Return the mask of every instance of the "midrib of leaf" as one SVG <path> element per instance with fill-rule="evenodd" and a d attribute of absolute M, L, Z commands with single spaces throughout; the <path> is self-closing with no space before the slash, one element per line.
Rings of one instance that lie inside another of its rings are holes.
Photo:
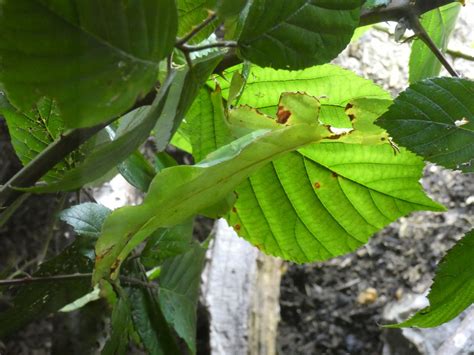
<path fill-rule="evenodd" d="M 286 47 L 283 43 L 273 36 L 272 36 L 268 33 L 276 30 L 284 24 L 289 24 L 288 20 L 289 21 L 307 6 L 310 5 L 311 0 L 306 0 L 306 2 L 305 3 L 301 5 L 301 7 L 297 9 L 284 20 L 278 23 L 264 32 L 259 36 L 257 36 L 250 40 L 245 40 L 246 44 L 250 44 L 255 41 L 261 39 L 262 36 L 266 36 L 278 41 L 279 42 L 285 47 Z M 315 32 L 311 31 L 309 32 L 313 33 Z M 294 51 L 296 50 L 292 49 L 290 49 Z"/>
<path fill-rule="evenodd" d="M 159 62 L 155 62 L 145 59 L 140 58 L 117 47 L 108 42 L 104 39 L 88 31 L 79 24 L 70 21 L 59 14 L 45 4 L 40 0 L 35 0 L 37 3 L 66 24 L 74 28 L 81 33 L 88 36 L 101 45 L 105 46 L 109 48 L 117 53 L 121 56 L 135 62 L 148 66 L 154 67 L 158 67 Z M 79 17 L 77 21 L 80 21 Z M 75 6 L 77 4 L 74 2 Z"/>

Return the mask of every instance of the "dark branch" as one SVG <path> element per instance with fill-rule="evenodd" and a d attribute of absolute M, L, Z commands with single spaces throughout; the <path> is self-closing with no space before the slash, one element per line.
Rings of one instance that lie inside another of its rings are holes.
<path fill-rule="evenodd" d="M 65 281 L 79 279 L 88 279 L 92 278 L 93 273 L 75 273 L 77 274 L 56 275 L 37 277 L 28 277 L 15 279 L 5 280 L 0 280 L 0 287 L 5 286 L 16 286 L 34 283 L 39 283 L 55 281 Z M 129 285 L 134 285 L 146 288 L 155 288 L 159 286 L 148 282 L 133 278 L 125 276 L 119 276 L 121 283 Z"/>

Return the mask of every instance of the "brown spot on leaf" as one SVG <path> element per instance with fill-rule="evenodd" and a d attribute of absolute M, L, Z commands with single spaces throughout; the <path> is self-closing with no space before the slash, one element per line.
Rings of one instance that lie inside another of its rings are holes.
<path fill-rule="evenodd" d="M 116 259 L 110 268 L 110 273 L 113 274 L 117 269 L 120 265 L 121 262 L 120 259 Z"/>
<path fill-rule="evenodd" d="M 345 108 L 345 111 L 347 111 L 354 107 L 353 104 L 349 103 L 348 103 Z"/>
<path fill-rule="evenodd" d="M 241 230 L 241 226 L 239 224 L 235 224 L 237 225 L 233 225 L 235 226 L 233 227 L 236 232 L 239 232 Z"/>
<path fill-rule="evenodd" d="M 348 114 L 348 116 L 350 120 L 350 121 L 354 121 L 356 118 L 354 114 Z"/>
<path fill-rule="evenodd" d="M 318 182 L 316 182 L 315 181 L 314 186 L 315 189 L 319 189 L 321 186 L 322 185 Z"/>
<path fill-rule="evenodd" d="M 236 207 L 232 207 L 232 212 L 237 213 L 237 211 Z"/>
<path fill-rule="evenodd" d="M 282 124 L 286 124 L 291 115 L 291 112 L 287 110 L 282 106 L 280 106 L 278 107 L 277 118 L 277 123 Z"/>
<path fill-rule="evenodd" d="M 338 174 L 334 172 L 332 172 L 332 177 L 337 178 L 338 176 Z"/>

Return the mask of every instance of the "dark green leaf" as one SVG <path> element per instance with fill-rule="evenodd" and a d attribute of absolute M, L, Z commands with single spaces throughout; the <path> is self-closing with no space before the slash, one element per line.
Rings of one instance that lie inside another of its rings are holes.
<path fill-rule="evenodd" d="M 238 15 L 244 8 L 247 4 L 249 0 L 217 0 L 217 2 L 216 6 L 218 15 L 223 19 L 224 19 Z"/>
<path fill-rule="evenodd" d="M 445 52 L 452 32 L 455 26 L 457 18 L 460 12 L 461 5 L 458 3 L 452 3 L 424 14 L 421 19 L 421 23 L 437 47 Z M 413 43 L 410 59 L 409 72 L 409 77 L 411 83 L 424 79 L 437 76 L 441 68 L 441 63 L 432 52 L 424 43 L 421 39 L 417 38 Z"/>
<path fill-rule="evenodd" d="M 456 169 L 466 172 L 474 172 L 474 99 L 474 81 L 455 78 L 435 78 L 416 83 L 411 86 L 397 98 L 387 113 L 377 120 L 377 124 L 387 130 L 397 143 L 409 149 L 427 160 L 441 165 L 447 168 Z"/>
<path fill-rule="evenodd" d="M 149 354 L 161 354 L 165 355 L 170 354 L 178 354 L 179 350 L 177 348 L 173 334 L 162 312 L 157 299 L 156 291 L 150 288 L 140 287 L 138 284 L 124 288 L 130 301 L 133 323 L 137 332 L 138 333 L 145 348 Z M 126 265 L 127 276 L 147 282 L 147 279 L 136 260 Z"/>
<path fill-rule="evenodd" d="M 81 277 L 73 279 L 44 281 L 28 284 L 17 288 L 15 294 L 11 307 L 0 315 L 0 338 L 15 331 L 32 320 L 39 319 L 62 308 L 91 291 L 91 281 L 90 277 Z M 44 277 L 58 275 L 81 273 L 88 273 L 92 272 L 94 261 L 94 238 L 80 237 L 69 247 L 56 257 L 42 264 L 37 272 L 33 274 L 33 277 Z"/>
<path fill-rule="evenodd" d="M 168 228 L 161 228 L 151 235 L 141 255 L 141 259 L 145 266 L 150 267 L 154 267 L 161 264 L 165 260 L 184 253 L 192 247 L 193 223 L 193 219 L 185 222 Z"/>
<path fill-rule="evenodd" d="M 116 303 L 114 305 L 111 318 L 111 334 L 101 353 L 103 355 L 125 355 L 129 340 L 129 332 L 131 324 L 131 306 L 130 302 L 123 291 L 119 296 Z"/>
<path fill-rule="evenodd" d="M 196 353 L 196 324 L 197 320 L 196 313 L 197 304 L 199 293 L 200 277 L 204 264 L 206 249 L 196 244 L 189 252 L 166 261 L 162 267 L 159 281 L 160 281 L 159 299 L 161 308 L 166 319 L 174 328 L 179 336 L 185 340 L 192 353 Z"/>
<path fill-rule="evenodd" d="M 329 62 L 339 54 L 350 41 L 355 29 L 359 24 L 360 0 L 295 0 L 291 1 L 283 0 L 266 1 L 262 0 L 253 0 L 246 21 L 239 40 L 239 52 L 246 59 L 258 65 L 283 69 L 300 69 Z"/>
<path fill-rule="evenodd" d="M 0 59 L 2 66 L 0 81 L 12 105 L 27 113 L 43 96 L 55 98 L 64 121 L 68 127 L 84 127 L 104 122 L 130 108 L 139 96 L 148 92 L 156 81 L 159 61 L 167 56 L 173 48 L 177 31 L 177 12 L 174 0 L 111 1 L 107 0 L 58 1 L 52 0 L 7 0 L 0 3 Z"/>
<path fill-rule="evenodd" d="M 131 155 L 122 163 L 118 165 L 118 170 L 123 177 L 133 186 L 144 192 L 147 191 L 150 184 L 156 173 L 153 167 L 143 155 L 138 150 Z"/>
<path fill-rule="evenodd" d="M 75 232 L 79 235 L 84 236 L 98 238 L 101 232 L 102 226 L 106 218 L 111 212 L 111 210 L 104 206 L 94 203 L 82 203 L 84 204 L 77 205 L 65 210 L 60 213 L 59 218 L 73 227 Z"/>
<path fill-rule="evenodd" d="M 447 322 L 454 318 L 472 304 L 474 303 L 474 231 L 471 231 L 448 252 L 439 264 L 428 298 L 430 302 L 430 306 L 423 309 L 418 312 L 408 320 L 399 324 L 388 327 L 415 327 L 426 328 L 435 327 Z"/>

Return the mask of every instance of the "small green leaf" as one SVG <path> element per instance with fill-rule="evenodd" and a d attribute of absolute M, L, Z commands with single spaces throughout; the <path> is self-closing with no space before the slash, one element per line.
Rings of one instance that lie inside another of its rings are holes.
<path fill-rule="evenodd" d="M 27 113 L 43 96 L 55 99 L 67 127 L 85 127 L 105 122 L 129 109 L 141 94 L 145 94 L 154 86 L 158 72 L 159 62 L 171 52 L 174 46 L 177 30 L 177 12 L 174 0 L 151 0 L 129 1 L 84 0 L 79 2 L 71 0 L 58 1 L 52 0 L 7 0 L 0 3 L 0 59 L 2 66 L 0 73 L 0 82 L 10 102 L 22 111 Z"/>
<path fill-rule="evenodd" d="M 40 99 L 33 109 L 26 113 L 21 113 L 8 102 L 2 93 L 0 96 L 0 113 L 5 117 L 15 151 L 22 163 L 26 165 L 40 153 L 50 144 L 59 138 L 64 129 L 64 124 L 59 114 L 56 104 L 52 100 L 44 98 Z M 50 182 L 60 180 L 66 171 L 82 158 L 82 154 L 78 152 L 75 154 L 71 154 L 58 164 L 43 177 L 44 180 Z"/>
<path fill-rule="evenodd" d="M 466 79 L 450 78 L 434 78 L 413 84 L 397 98 L 387 113 L 377 120 L 377 124 L 386 129 L 397 143 L 409 149 L 427 160 L 451 169 L 456 169 L 465 172 L 474 172 L 474 99 L 474 82 Z"/>
<path fill-rule="evenodd" d="M 213 9 L 215 5 L 215 0 L 177 0 L 178 16 L 178 36 L 183 37 L 193 30 L 197 26 L 209 17 L 209 11 Z M 204 40 L 215 30 L 215 24 L 210 24 L 196 35 L 190 42 L 195 44 Z"/>
<path fill-rule="evenodd" d="M 438 326 L 449 321 L 457 316 L 474 302 L 474 277 L 472 272 L 474 269 L 474 231 L 471 231 L 450 250 L 441 261 L 439 265 L 428 298 L 431 305 L 421 310 L 409 319 L 399 324 L 386 326 L 389 327 L 412 327 L 429 328 Z"/>
<path fill-rule="evenodd" d="M 75 232 L 79 235 L 96 238 L 100 235 L 103 223 L 107 217 L 111 212 L 111 210 L 104 206 L 94 203 L 82 203 L 84 204 L 77 205 L 65 210 L 60 213 L 59 218 L 73 227 Z"/>
<path fill-rule="evenodd" d="M 159 280 L 160 284 L 159 299 L 162 311 L 169 324 L 173 326 L 179 336 L 185 340 L 192 353 L 196 354 L 196 327 L 197 319 L 196 312 L 199 293 L 200 279 L 201 273 L 204 265 L 206 250 L 196 243 L 193 248 L 185 254 L 176 257 L 168 260 L 163 265 Z"/>
<path fill-rule="evenodd" d="M 138 151 L 136 151 L 126 159 L 123 163 L 119 164 L 117 168 L 120 173 L 130 184 L 143 192 L 147 191 L 150 184 L 156 173 L 153 167 L 143 155 Z"/>
<path fill-rule="evenodd" d="M 300 69 L 329 62 L 339 54 L 350 41 L 355 29 L 359 24 L 360 0 L 295 0 L 291 1 L 283 0 L 266 1 L 262 0 L 255 0 L 251 3 L 248 15 L 239 40 L 239 51 L 242 57 L 258 65 L 282 69 Z"/>
<path fill-rule="evenodd" d="M 435 44 L 441 51 L 445 52 L 447 48 L 450 36 L 454 29 L 458 15 L 459 15 L 461 6 L 459 3 L 452 3 L 447 5 L 430 11 L 422 15 L 421 24 Z M 409 79 L 411 84 L 427 78 L 434 77 L 438 75 L 442 67 L 441 63 L 432 52 L 424 43 L 421 39 L 418 38 L 413 41 L 409 67 Z"/>
<path fill-rule="evenodd" d="M 161 264 L 165 260 L 187 252 L 192 246 L 193 224 L 194 220 L 192 219 L 186 222 L 167 228 L 161 228 L 152 234 L 148 240 L 146 245 L 141 254 L 141 259 L 144 265 L 151 268 Z"/>

